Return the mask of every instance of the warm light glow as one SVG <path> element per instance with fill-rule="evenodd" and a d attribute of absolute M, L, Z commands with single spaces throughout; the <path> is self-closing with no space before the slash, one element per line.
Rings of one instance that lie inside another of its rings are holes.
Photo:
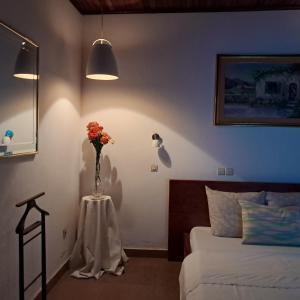
<path fill-rule="evenodd" d="M 14 78 L 15 77 L 23 79 L 36 80 L 40 79 L 39 78 L 39 76 L 35 74 L 14 74 Z"/>
<path fill-rule="evenodd" d="M 86 78 L 96 80 L 115 80 L 119 78 L 118 76 L 105 74 L 90 74 L 86 75 Z"/>

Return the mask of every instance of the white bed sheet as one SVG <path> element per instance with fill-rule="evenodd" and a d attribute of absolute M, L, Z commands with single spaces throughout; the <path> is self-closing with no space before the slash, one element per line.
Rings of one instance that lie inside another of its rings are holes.
<path fill-rule="evenodd" d="M 251 251 L 270 251 L 275 252 L 282 251 L 290 253 L 300 253 L 300 247 L 295 247 L 273 246 L 251 245 L 246 245 L 242 244 L 242 238 L 231 238 L 212 236 L 210 227 L 195 227 L 191 230 L 190 237 L 191 248 L 192 252 L 199 250 L 212 250 L 216 249 L 227 250 L 232 250 Z"/>
<path fill-rule="evenodd" d="M 293 289 L 260 287 L 252 287 L 231 285 L 209 284 L 201 284 L 196 288 L 187 293 L 187 288 L 191 282 L 195 281 L 196 268 L 197 268 L 196 264 L 188 260 L 183 263 L 179 280 L 180 282 L 181 300 L 270 300 L 300 300 L 300 289 L 298 288 Z M 243 251 L 243 253 L 259 253 L 278 252 L 293 253 L 300 254 L 300 248 L 294 247 L 257 246 L 255 245 L 245 245 L 241 244 L 241 239 L 237 238 L 225 238 L 212 236 L 209 227 L 196 227 L 192 229 L 190 237 L 192 252 L 203 251 L 212 251 L 216 249 L 223 251 Z M 215 262 L 211 261 L 212 265 Z"/>

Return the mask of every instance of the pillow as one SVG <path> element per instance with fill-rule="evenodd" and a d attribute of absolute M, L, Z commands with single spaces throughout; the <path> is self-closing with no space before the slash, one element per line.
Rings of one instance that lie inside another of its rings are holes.
<path fill-rule="evenodd" d="M 253 203 L 248 201 L 240 200 L 239 202 L 242 208 L 243 234 L 243 244 L 283 245 L 286 246 L 300 246 L 300 207 L 293 206 L 281 208 L 272 207 Z"/>
<path fill-rule="evenodd" d="M 238 200 L 246 200 L 261 204 L 265 204 L 265 192 L 260 192 L 238 193 L 228 192 L 213 190 L 206 186 L 206 191 L 208 202 L 209 211 L 209 215 L 211 226 L 212 234 L 216 236 L 227 237 L 242 237 L 242 223 L 241 208 Z"/>
<path fill-rule="evenodd" d="M 275 192 L 267 192 L 266 197 L 267 203 L 269 206 L 276 207 L 296 206 L 299 206 L 300 208 L 300 193 L 294 192 L 283 193 Z"/>

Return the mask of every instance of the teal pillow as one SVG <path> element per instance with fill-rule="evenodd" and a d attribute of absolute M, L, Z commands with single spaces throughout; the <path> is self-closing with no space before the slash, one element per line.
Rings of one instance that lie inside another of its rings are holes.
<path fill-rule="evenodd" d="M 245 244 L 271 245 L 294 246 L 300 246 L 300 207 L 293 206 L 280 208 L 261 205 L 252 202 L 241 200 L 239 202 L 242 208 L 243 238 L 242 243 Z"/>
<path fill-rule="evenodd" d="M 300 207 L 300 193 L 298 192 L 288 192 L 284 193 L 274 192 L 267 192 L 266 195 L 267 204 L 270 206 L 275 207 L 279 207 L 296 206 Z"/>

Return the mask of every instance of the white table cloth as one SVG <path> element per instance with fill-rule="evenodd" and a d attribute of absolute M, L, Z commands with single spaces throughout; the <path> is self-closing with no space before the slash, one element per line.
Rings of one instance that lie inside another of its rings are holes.
<path fill-rule="evenodd" d="M 93 195 L 82 197 L 78 229 L 78 237 L 71 256 L 71 268 L 75 270 L 72 274 L 73 277 L 80 278 L 89 278 L 93 277 L 99 279 L 105 271 L 117 275 L 121 275 L 124 270 L 124 264 L 128 259 L 122 247 L 119 230 L 116 212 L 112 200 L 110 196 L 101 196 L 101 198 L 95 198 Z"/>

